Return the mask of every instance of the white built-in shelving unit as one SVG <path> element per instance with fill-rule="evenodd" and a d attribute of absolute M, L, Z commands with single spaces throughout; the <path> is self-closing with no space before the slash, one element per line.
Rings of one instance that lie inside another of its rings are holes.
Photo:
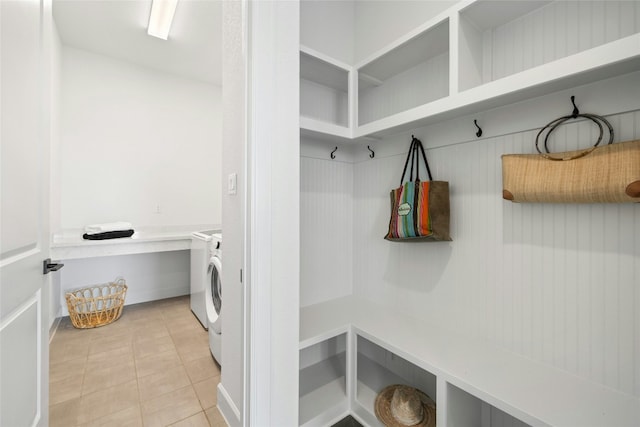
<path fill-rule="evenodd" d="M 412 385 L 426 393 L 436 402 L 437 425 L 452 427 L 474 427 L 573 426 L 591 427 L 614 426 L 636 426 L 640 421 L 640 406 L 637 398 L 575 376 L 491 345 L 482 340 L 454 332 L 432 323 L 415 319 L 364 300 L 350 296 L 302 308 L 300 318 L 300 349 L 301 355 L 300 388 L 300 425 L 313 426 L 330 425 L 349 413 L 364 425 L 379 426 L 373 407 L 376 395 L 387 385 L 396 383 Z"/>
<path fill-rule="evenodd" d="M 307 47 L 301 47 L 301 132 L 339 141 L 385 136 L 462 115 L 469 114 L 638 70 L 640 66 L 640 3 L 631 1 L 589 1 L 577 2 L 555 1 L 498 1 L 469 0 L 461 2 L 435 17 L 360 63 L 353 65 L 345 64 Z"/>
<path fill-rule="evenodd" d="M 449 23 L 446 18 L 407 40 L 402 40 L 399 45 L 356 66 L 358 77 L 358 124 L 365 125 L 448 96 L 449 92 L 449 52 L 450 48 Z"/>
<path fill-rule="evenodd" d="M 301 135 L 339 143 L 381 137 L 640 70 L 640 1 L 507 1 L 463 0 L 356 65 L 346 64 L 303 46 L 300 58 Z M 452 427 L 593 426 L 640 426 L 640 405 L 637 398 L 504 350 L 479 339 L 468 337 L 351 296 L 303 307 L 300 316 L 300 426 L 328 426 L 349 413 L 366 426 L 380 426 L 373 409 L 374 398 L 383 387 L 392 383 L 414 384 L 437 402 L 437 425 Z"/>
<path fill-rule="evenodd" d="M 306 47 L 302 47 L 300 53 L 300 125 L 302 130 L 316 135 L 330 135 L 334 137 L 347 139 L 351 137 L 349 91 L 349 79 L 352 72 L 350 66 Z"/>
<path fill-rule="evenodd" d="M 321 426 L 342 417 L 348 412 L 347 387 L 347 370 L 346 355 L 347 333 L 343 332 L 300 350 L 299 397 L 299 425 L 304 426 Z"/>

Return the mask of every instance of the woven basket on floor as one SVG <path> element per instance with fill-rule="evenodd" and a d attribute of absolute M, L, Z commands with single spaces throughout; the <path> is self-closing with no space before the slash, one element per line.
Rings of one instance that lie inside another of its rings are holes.
<path fill-rule="evenodd" d="M 127 288 L 125 281 L 121 279 L 116 282 L 88 287 L 74 290 L 67 292 L 65 296 L 71 321 L 74 327 L 83 329 L 86 328 L 94 328 L 112 323 L 120 317 L 124 304 Z"/>

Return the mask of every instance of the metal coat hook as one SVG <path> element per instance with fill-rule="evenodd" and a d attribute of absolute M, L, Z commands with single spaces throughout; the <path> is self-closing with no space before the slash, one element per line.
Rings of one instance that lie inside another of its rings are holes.
<path fill-rule="evenodd" d="M 375 154 L 375 152 L 371 149 L 369 145 L 368 144 L 367 148 L 370 152 L 369 156 L 370 158 L 374 158 Z"/>
<path fill-rule="evenodd" d="M 580 113 L 575 103 L 575 96 L 571 96 L 571 101 L 573 105 L 574 108 L 572 114 L 572 118 L 577 118 Z"/>
<path fill-rule="evenodd" d="M 482 136 L 483 131 L 482 130 L 477 123 L 477 120 L 474 120 L 474 123 L 478 130 L 476 133 L 476 135 L 478 138 Z"/>
<path fill-rule="evenodd" d="M 337 145 L 333 151 L 332 151 L 330 155 L 331 159 L 335 159 L 336 155 L 335 157 L 335 152 L 336 152 L 338 148 Z"/>

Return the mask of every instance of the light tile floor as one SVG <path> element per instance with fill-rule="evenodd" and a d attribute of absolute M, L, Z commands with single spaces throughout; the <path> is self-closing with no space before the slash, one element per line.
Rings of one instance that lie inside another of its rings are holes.
<path fill-rule="evenodd" d="M 125 306 L 120 319 L 110 325 L 86 330 L 74 329 L 68 317 L 62 320 L 50 344 L 50 427 L 97 426 L 137 426 L 220 427 L 227 426 L 217 407 L 217 386 L 220 380 L 220 368 L 211 356 L 208 345 L 208 335 L 190 310 L 189 296 Z"/>

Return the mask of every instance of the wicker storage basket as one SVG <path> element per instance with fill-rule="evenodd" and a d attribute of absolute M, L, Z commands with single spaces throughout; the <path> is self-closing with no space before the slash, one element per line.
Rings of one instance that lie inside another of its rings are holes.
<path fill-rule="evenodd" d="M 83 329 L 88 328 L 93 328 L 109 324 L 118 319 L 121 315 L 124 304 L 127 288 L 124 278 L 114 282 L 73 290 L 65 294 L 68 309 L 71 321 L 74 327 Z"/>

